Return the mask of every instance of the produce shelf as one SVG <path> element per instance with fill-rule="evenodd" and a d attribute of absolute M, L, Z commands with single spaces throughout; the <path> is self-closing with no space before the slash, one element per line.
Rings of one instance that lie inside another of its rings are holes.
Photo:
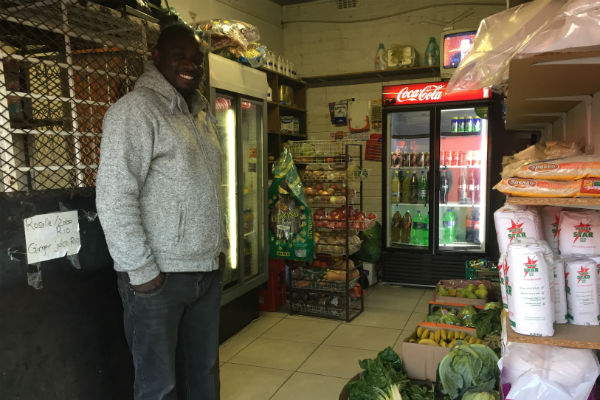
<path fill-rule="evenodd" d="M 506 320 L 504 317 L 503 322 L 503 327 L 507 333 L 507 338 L 509 342 L 514 342 L 551 345 L 571 348 L 592 349 L 600 350 L 600 326 L 585 326 L 566 324 L 555 324 L 555 335 L 551 337 L 532 336 L 515 333 L 510 324 L 506 324 Z"/>
<path fill-rule="evenodd" d="M 553 206 L 572 207 L 587 208 L 600 209 L 600 198 L 548 198 L 526 197 L 507 196 L 506 201 L 507 204 L 518 205 L 526 205 L 541 206 L 548 205 Z"/>

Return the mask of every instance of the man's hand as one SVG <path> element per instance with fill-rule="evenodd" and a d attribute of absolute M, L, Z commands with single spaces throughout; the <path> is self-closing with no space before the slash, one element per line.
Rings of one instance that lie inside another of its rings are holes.
<path fill-rule="evenodd" d="M 165 278 L 164 272 L 160 272 L 156 277 L 149 281 L 145 283 L 137 285 L 132 285 L 132 286 L 135 291 L 142 292 L 149 292 L 157 289 L 161 287 L 164 282 Z"/>

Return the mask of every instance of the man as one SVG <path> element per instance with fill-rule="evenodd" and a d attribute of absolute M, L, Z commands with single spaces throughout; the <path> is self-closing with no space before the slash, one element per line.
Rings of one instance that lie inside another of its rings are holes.
<path fill-rule="evenodd" d="M 153 63 L 147 64 L 133 91 L 124 96 L 109 109 L 104 120 L 100 163 L 97 180 L 97 209 L 118 277 L 118 286 L 124 309 L 124 325 L 135 368 L 134 400 L 191 399 L 215 399 L 219 397 L 218 370 L 218 334 L 221 281 L 218 258 L 223 241 L 219 195 L 221 172 L 221 154 L 212 119 L 207 110 L 207 102 L 197 90 L 203 74 L 203 53 L 194 31 L 185 25 L 171 25 L 163 30 L 152 53 Z"/>
<path fill-rule="evenodd" d="M 452 55 L 450 62 L 451 67 L 458 67 L 459 63 L 464 59 L 471 48 L 473 44 L 471 39 L 467 38 L 461 40 L 460 45 L 459 51 Z"/>

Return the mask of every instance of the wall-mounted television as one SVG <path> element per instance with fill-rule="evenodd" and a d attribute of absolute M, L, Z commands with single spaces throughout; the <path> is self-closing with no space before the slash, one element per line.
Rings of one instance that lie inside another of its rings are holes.
<path fill-rule="evenodd" d="M 478 29 L 454 29 L 452 30 L 447 30 L 442 32 L 441 40 L 442 50 L 440 66 L 440 75 L 442 78 L 449 79 L 452 75 L 465 55 L 472 47 Z"/>

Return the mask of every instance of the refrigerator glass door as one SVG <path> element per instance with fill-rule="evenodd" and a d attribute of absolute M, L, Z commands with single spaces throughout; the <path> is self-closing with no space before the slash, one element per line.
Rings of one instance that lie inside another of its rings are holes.
<path fill-rule="evenodd" d="M 440 127 L 440 159 L 439 206 L 439 251 L 485 252 L 485 245 L 486 231 L 486 193 L 488 131 L 487 107 L 472 107 L 441 110 Z"/>
<path fill-rule="evenodd" d="M 236 171 L 237 167 L 236 140 L 236 97 L 228 96 L 217 92 L 215 103 L 215 110 L 216 124 L 221 146 L 223 156 L 222 161 L 222 174 L 221 199 L 224 212 L 224 224 L 229 242 L 229 249 L 226 253 L 226 266 L 223 275 L 223 285 L 225 289 L 239 281 L 238 256 L 238 239 L 237 220 L 238 216 L 237 207 L 237 176 Z"/>
<path fill-rule="evenodd" d="M 432 110 L 394 112 L 387 114 L 387 130 L 389 138 L 387 160 L 387 173 L 386 180 L 388 187 L 386 199 L 387 217 L 386 225 L 387 233 L 387 247 L 412 247 L 429 248 L 429 181 L 431 125 Z"/>
<path fill-rule="evenodd" d="M 241 197 L 242 229 L 242 242 L 239 247 L 242 257 L 243 273 L 246 280 L 259 274 L 262 246 L 259 239 L 263 237 L 264 227 L 260 222 L 263 214 L 259 193 L 261 189 L 256 185 L 260 181 L 259 176 L 263 172 L 260 163 L 262 156 L 260 139 L 263 134 L 263 103 L 242 99 L 240 124 L 241 132 L 241 155 L 239 159 L 241 163 L 241 178 L 240 187 L 243 192 Z"/>

